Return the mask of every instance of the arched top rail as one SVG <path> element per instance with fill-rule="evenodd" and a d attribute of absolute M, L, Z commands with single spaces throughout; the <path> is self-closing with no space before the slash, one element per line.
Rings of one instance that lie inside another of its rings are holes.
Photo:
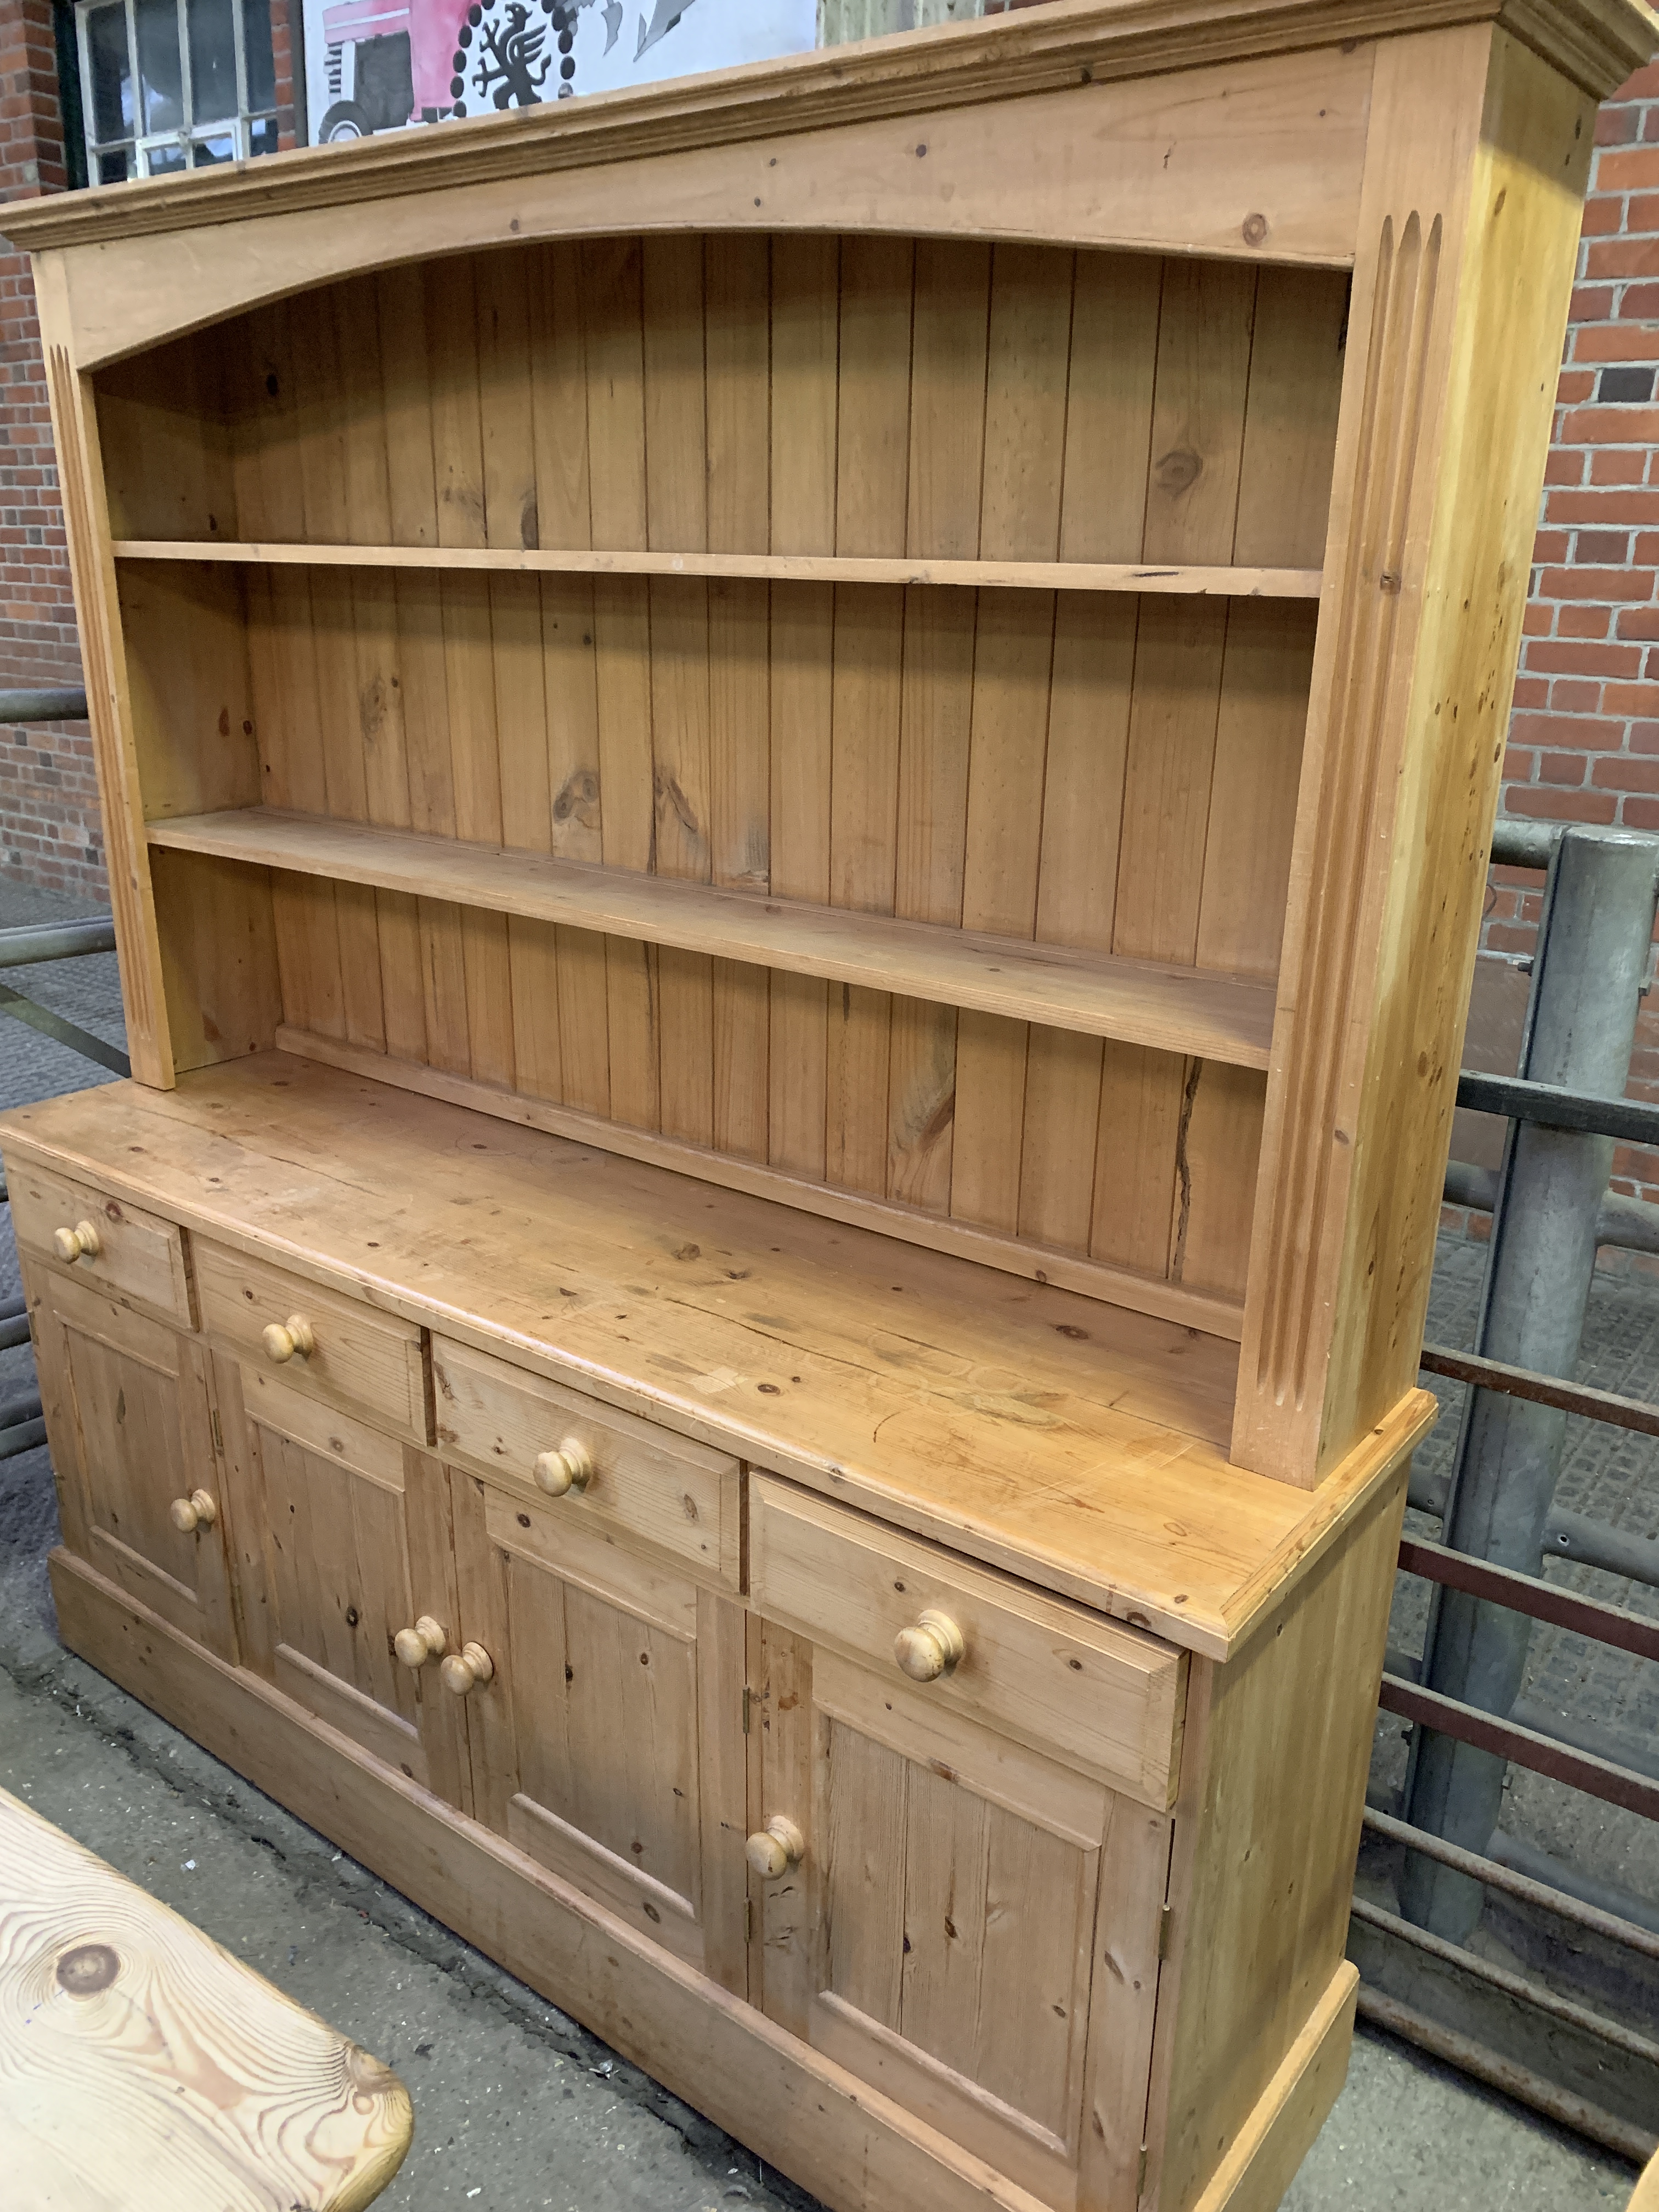
<path fill-rule="evenodd" d="M 8 208 L 6 234 L 15 246 L 33 252 L 194 229 L 270 215 L 364 206 L 377 200 L 550 174 L 606 163 L 801 134 L 1200 68 L 1482 21 L 1501 24 L 1599 100 L 1645 63 L 1652 15 L 1644 0 L 1073 0 L 1054 7 L 776 60 L 469 121 L 463 129 L 399 133 Z"/>
<path fill-rule="evenodd" d="M 267 161 L 277 213 L 259 203 L 259 179 L 249 174 L 222 201 L 199 198 L 204 221 L 118 237 L 84 225 L 58 256 L 78 367 L 88 370 L 283 296 L 371 270 L 498 246 L 619 234 L 792 230 L 1013 240 L 1339 267 L 1352 263 L 1375 48 L 1364 45 L 1180 71 L 1164 83 L 1095 82 L 1080 68 L 1068 86 L 1007 97 L 984 83 L 979 104 L 890 114 L 881 101 L 802 98 L 804 109 L 835 118 L 811 128 L 749 96 L 749 70 L 697 81 L 705 88 L 595 97 L 599 126 L 563 132 L 549 125 L 481 146 L 485 159 L 456 164 L 447 148 L 474 130 L 471 122 L 418 134 L 422 154 L 362 172 L 333 160 L 339 148 Z M 843 67 L 858 84 L 874 71 L 878 89 L 895 66 L 878 45 Z M 112 194 L 137 216 L 145 185 Z M 776 82 L 784 64 L 755 65 L 765 82 Z M 752 135 L 757 112 L 770 119 L 771 135 Z M 236 218 L 258 209 L 257 230 Z"/>
<path fill-rule="evenodd" d="M 1621 83 L 1647 52 L 1651 17 L 1644 0 L 1060 0 L 1049 7 L 499 116 L 47 200 L 6 210 L 13 242 L 60 260 L 75 363 L 85 370 L 320 282 L 512 240 L 689 228 L 904 232 L 917 236 L 1009 238 L 1334 266 L 1352 266 L 1376 40 L 1489 25 L 1507 31 L 1598 98 Z"/>

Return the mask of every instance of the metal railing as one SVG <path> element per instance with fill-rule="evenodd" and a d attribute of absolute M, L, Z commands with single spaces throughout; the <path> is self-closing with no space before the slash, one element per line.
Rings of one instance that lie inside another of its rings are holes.
<path fill-rule="evenodd" d="M 0 970 L 114 951 L 113 916 L 106 914 L 78 920 L 0 930 Z M 0 1011 L 124 1077 L 131 1072 L 126 1054 L 4 983 L 0 983 Z M 83 689 L 62 688 L 0 690 L 0 725 L 85 720 L 88 709 Z M 42 1406 L 37 1393 L 0 1403 L 0 1462 L 15 1456 L 46 1442 Z M 0 1301 L 0 1352 L 28 1342 L 29 1327 L 24 1299 Z M 3 1176 L 0 1175 L 0 1203 L 9 1196 Z"/>
<path fill-rule="evenodd" d="M 1558 1509 L 1553 1498 L 1568 1416 L 1585 1417 L 1638 1435 L 1659 1436 L 1659 1405 L 1573 1382 L 1597 1250 L 1607 1244 L 1659 1252 L 1659 1209 L 1607 1194 L 1614 1141 L 1659 1146 L 1659 1107 L 1622 1097 L 1650 957 L 1659 881 L 1659 842 L 1627 834 L 1501 824 L 1494 860 L 1549 872 L 1518 1076 L 1462 1075 L 1457 1103 L 1509 1121 L 1502 1168 L 1449 1167 L 1447 1201 L 1493 1212 L 1492 1238 L 1474 1352 L 1425 1346 L 1422 1371 L 1469 1385 L 1454 1467 L 1440 1476 L 1413 1470 L 1409 1502 L 1443 1520 L 1443 1543 L 1407 1534 L 1398 1565 L 1431 1589 L 1423 1660 L 1389 1651 L 1378 1705 L 1413 1726 L 1401 1820 L 1371 1806 L 1365 1826 L 1375 1843 L 1403 1848 L 1397 1912 L 1357 1895 L 1350 1938 L 1365 1974 L 1359 2013 L 1636 2160 L 1659 2149 L 1659 2041 L 1473 1947 L 1489 1893 L 1520 1909 L 1546 1953 L 1580 1930 L 1646 1973 L 1659 1959 L 1659 1905 L 1622 1893 L 1503 1832 L 1498 1822 L 1510 1767 L 1516 1766 L 1659 1823 L 1659 1767 L 1596 1723 L 1551 1711 L 1522 1693 L 1532 1624 L 1548 1624 L 1640 1661 L 1659 1660 L 1659 1621 L 1543 1580 L 1543 1560 L 1562 1557 L 1659 1586 L 1659 1544 Z M 1518 2017 L 1548 2070 L 1468 2032 L 1470 2014 L 1500 2027 Z"/>
<path fill-rule="evenodd" d="M 40 1398 L 32 1394 L 19 1400 L 0 1405 L 0 1461 L 9 1458 L 46 1441 Z M 0 1302 L 0 1350 L 12 1348 L 29 1340 L 29 1327 L 25 1300 L 21 1297 Z"/>
<path fill-rule="evenodd" d="M 112 915 L 106 914 L 76 921 L 0 930 L 0 969 L 115 951 L 116 940 Z M 0 1013 L 11 1016 L 41 1034 L 121 1076 L 131 1076 L 131 1065 L 127 1054 L 0 981 Z"/>
<path fill-rule="evenodd" d="M 50 687 L 36 689 L 0 689 L 0 724 L 17 725 L 33 722 L 80 721 L 88 718 L 88 701 L 83 687 Z"/>
<path fill-rule="evenodd" d="M 102 915 L 74 921 L 0 930 L 0 969 L 114 951 L 115 940 L 112 916 Z M 13 1015 L 31 1027 L 124 1076 L 131 1073 L 125 1054 L 0 982 L 0 1013 Z M 45 1443 L 46 1431 L 40 1397 L 33 1394 L 0 1406 L 0 1462 Z M 0 1351 L 28 1341 L 29 1331 L 25 1303 L 20 1299 L 0 1303 Z M 3 1176 L 0 1174 L 0 1203 L 9 1196 Z"/>
<path fill-rule="evenodd" d="M 82 920 L 0 930 L 0 969 L 115 950 L 112 915 L 102 915 Z M 5 1013 L 122 1076 L 131 1073 L 128 1055 L 5 984 L 0 982 L 0 1013 Z M 86 720 L 88 704 L 83 687 L 0 690 L 0 725 Z"/>

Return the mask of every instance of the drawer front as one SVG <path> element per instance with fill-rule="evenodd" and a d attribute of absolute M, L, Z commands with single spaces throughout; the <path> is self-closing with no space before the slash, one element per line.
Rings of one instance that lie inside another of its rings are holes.
<path fill-rule="evenodd" d="M 181 1231 L 169 1222 L 25 1161 L 8 1165 L 13 1223 L 19 1244 L 42 1257 L 72 1268 L 75 1276 L 115 1293 L 143 1302 L 187 1328 L 193 1326 Z M 73 1257 L 58 1242 L 60 1231 L 71 1246 L 83 1247 Z M 91 1241 L 84 1236 L 87 1225 L 94 1232 Z"/>
<path fill-rule="evenodd" d="M 769 1620 L 874 1667 L 884 1679 L 1032 1746 L 1060 1755 L 1144 1802 L 1165 1809 L 1176 1797 L 1186 1680 L 1186 1655 L 1152 1638 L 962 1560 L 953 1554 L 769 1477 L 750 1481 L 750 1605 Z M 897 1651 L 901 1638 L 911 1666 L 902 1669 Z"/>
<path fill-rule="evenodd" d="M 361 1411 L 423 1443 L 428 1439 L 421 1331 L 413 1325 L 265 1262 L 198 1238 L 193 1249 L 204 1328 L 243 1356 L 245 1386 L 253 1409 L 262 1391 L 273 1384 L 298 1389 L 350 1411 Z M 295 1317 L 307 1325 L 311 1344 L 280 1358 L 265 1340 L 268 1328 L 284 1332 Z"/>
<path fill-rule="evenodd" d="M 440 1448 L 573 1523 L 597 1533 L 632 1535 L 729 1590 L 739 1588 L 741 1492 L 738 1460 L 631 1416 L 601 1406 L 583 1393 L 529 1373 L 496 1357 L 434 1335 L 432 1347 L 437 1439 Z M 555 1498 L 536 1480 L 538 1459 L 573 1447 L 572 1462 L 583 1479 Z"/>

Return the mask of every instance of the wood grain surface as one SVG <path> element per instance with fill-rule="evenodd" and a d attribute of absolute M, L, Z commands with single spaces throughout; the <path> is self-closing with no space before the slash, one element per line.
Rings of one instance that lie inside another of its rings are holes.
<path fill-rule="evenodd" d="M 1317 599 L 1322 585 L 1319 568 L 1149 564 L 1143 562 L 918 559 L 685 550 L 676 551 L 445 548 L 302 541 L 290 544 L 179 538 L 115 540 L 111 550 L 116 560 L 343 568 L 427 568 L 461 574 L 683 576 L 721 580 L 861 582 L 965 588 L 1056 589 L 1139 594 Z"/>
<path fill-rule="evenodd" d="M 252 201 L 278 208 L 355 207 L 410 189 L 453 191 L 459 185 L 559 168 L 611 166 L 630 153 L 658 153 L 781 128 L 801 132 L 866 115 L 919 113 L 1074 86 L 1082 69 L 1087 82 L 1194 69 L 1206 61 L 1285 53 L 1318 39 L 1343 46 L 1445 23 L 1503 20 L 1598 99 L 1607 97 L 1651 55 L 1653 16 L 1639 0 L 1299 0 L 1240 24 L 1236 0 L 1200 0 L 1176 9 L 1097 0 L 1024 21 L 1001 17 L 941 28 L 927 38 L 804 55 L 610 97 L 592 112 L 555 104 L 475 122 L 461 140 L 406 148 L 395 138 L 362 141 L 284 173 L 280 181 L 204 172 L 167 181 L 141 200 L 27 206 L 9 216 L 9 234 L 31 252 L 61 244 L 235 222 Z"/>
<path fill-rule="evenodd" d="M 52 1558 L 55 1593 L 70 1645 L 317 1826 L 469 1941 L 486 1945 L 509 1971 L 584 2020 L 604 2039 L 778 2169 L 810 2180 L 823 2202 L 861 2212 L 901 2204 L 913 2212 L 1042 2212 L 1042 2201 L 835 2063 L 807 2049 L 758 2008 L 678 1957 L 657 1938 L 503 1837 L 444 1808 L 394 1770 L 364 1756 L 334 1730 L 318 1726 L 258 1678 L 216 1664 L 61 1550 Z M 741 1830 L 732 1838 L 735 1863 L 744 1865 Z M 407 1851 L 416 1832 L 424 1848 Z"/>
<path fill-rule="evenodd" d="M 504 914 L 921 999 L 1255 1069 L 1267 1068 L 1274 1010 L 1272 987 L 1249 977 L 1084 951 L 803 903 L 483 845 L 257 808 L 167 820 L 150 826 L 150 843 L 343 883 L 451 900 L 467 910 Z"/>
<path fill-rule="evenodd" d="M 1414 1364 L 1530 528 L 1595 104 L 1659 44 L 1646 0 L 1062 0 L 971 25 L 29 211 L 90 673 L 137 1079 L 7 1116 L 65 1520 L 52 1574 L 66 1639 L 649 2065 L 843 2211 L 1267 2212 L 1335 2097 L 1352 2024 L 1343 1942 L 1408 1455 L 1435 1413 Z"/>
<path fill-rule="evenodd" d="M 279 1053 L 191 1075 L 171 1094 L 119 1085 L 13 1112 L 0 1127 L 4 1150 L 103 1183 L 210 1238 L 520 1364 L 1087 1604 L 1219 1658 L 1322 1553 L 1364 1497 L 1433 1418 L 1433 1399 L 1413 1391 L 1315 1494 L 1230 1468 L 1224 1452 L 1237 1353 L 1226 1340 L 706 1183 Z"/>
<path fill-rule="evenodd" d="M 398 2170 L 410 2142 L 413 2116 L 406 2089 L 383 2064 L 326 2027 L 179 1917 L 4 1792 L 0 1792 L 0 2154 L 7 2202 L 18 2206 L 64 2205 L 78 2212 L 172 2212 L 211 2205 L 216 2212 L 356 2212 L 378 2197 Z"/>
<path fill-rule="evenodd" d="M 254 185 L 265 252 L 253 258 L 198 191 L 193 206 L 169 205 L 169 180 L 158 179 L 154 215 L 113 263 L 94 240 L 65 241 L 77 356 L 88 367 L 267 299 L 346 273 L 520 239 L 582 238 L 626 228 L 730 232 L 765 228 L 1031 238 L 1260 259 L 1262 252 L 1336 267 L 1350 259 L 1372 53 L 1364 43 L 1340 46 L 1327 0 L 1291 0 L 1297 14 L 1319 5 L 1326 44 L 1309 52 L 1206 68 L 1185 23 L 1172 82 L 1103 82 L 1096 56 L 1075 50 L 1069 76 L 1022 97 L 1014 73 L 981 69 L 970 106 L 936 101 L 925 138 L 896 84 L 859 116 L 848 95 L 848 49 L 830 57 L 843 116 L 812 129 L 799 100 L 764 100 L 765 67 L 712 78 L 728 97 L 690 120 L 662 114 L 668 128 L 597 149 L 579 128 L 632 103 L 614 94 L 577 111 L 560 102 L 562 143 L 538 145 L 525 176 L 522 149 L 432 190 L 456 153 L 499 155 L 501 141 L 482 118 L 394 177 L 380 207 L 343 215 L 329 188 L 349 180 L 352 161 L 327 149 Z M 170 266 L 177 282 L 158 297 L 154 272 Z M 105 204 L 96 212 L 107 225 L 120 211 Z"/>
<path fill-rule="evenodd" d="M 1067 243 L 646 232 L 471 255 L 321 287 L 105 371 L 96 381 L 117 541 L 170 556 L 118 563 L 149 830 L 177 1001 L 168 1016 L 180 1069 L 300 1034 L 397 1080 L 609 1121 L 624 1148 L 653 1138 L 719 1182 L 769 1169 L 809 1208 L 884 1208 L 984 1261 L 1205 1322 L 1241 1306 L 1315 624 L 1317 588 L 1340 377 L 1346 281 L 1339 272 L 1080 251 Z M 177 392 L 191 394 L 198 444 L 177 428 Z"/>

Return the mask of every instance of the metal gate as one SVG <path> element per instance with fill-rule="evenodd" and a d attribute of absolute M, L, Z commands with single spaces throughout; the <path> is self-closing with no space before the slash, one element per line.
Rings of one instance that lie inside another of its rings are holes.
<path fill-rule="evenodd" d="M 72 921 L 0 931 L 0 970 L 61 958 L 114 950 L 113 917 L 105 915 Z M 9 1015 L 123 1076 L 131 1073 L 126 1055 L 5 983 L 0 981 L 0 1014 Z M 86 719 L 85 691 L 77 689 L 0 691 L 0 725 Z M 32 1392 L 0 1405 L 0 1461 L 33 1449 L 46 1441 L 39 1393 Z M 30 1332 L 23 1298 L 0 1299 L 0 1352 L 27 1342 Z M 3 1176 L 0 1174 L 0 1203 L 8 1197 Z"/>
<path fill-rule="evenodd" d="M 1659 2016 L 1659 1907 L 1501 1830 L 1504 1795 L 1516 1767 L 1659 1823 L 1659 1757 L 1634 1756 L 1594 1723 L 1546 1711 L 1523 1688 L 1534 1622 L 1562 1627 L 1634 1665 L 1659 1660 L 1659 1617 L 1562 1587 L 1540 1571 L 1546 1559 L 1566 1559 L 1649 1586 L 1659 1585 L 1659 1546 L 1557 1507 L 1555 1493 L 1570 1415 L 1659 1437 L 1659 1406 L 1573 1382 L 1598 1249 L 1608 1244 L 1659 1253 L 1659 1209 L 1607 1194 L 1615 1141 L 1659 1145 L 1659 1106 L 1624 1098 L 1640 998 L 1650 980 L 1659 841 L 1629 832 L 1499 824 L 1493 860 L 1547 872 L 1517 1076 L 1462 1075 L 1458 1104 L 1507 1117 L 1503 1165 L 1494 1171 L 1451 1164 L 1447 1200 L 1492 1212 L 1492 1233 L 1473 1352 L 1425 1346 L 1424 1373 L 1470 1385 L 1450 1473 L 1413 1472 L 1410 1504 L 1442 1522 L 1442 1541 L 1409 1532 L 1401 1544 L 1401 1571 L 1429 1587 L 1422 1658 L 1389 1651 L 1379 1705 L 1411 1724 L 1408 1761 L 1397 1813 L 1368 1804 L 1363 1863 L 1392 1878 L 1395 1907 L 1362 1893 L 1355 1898 L 1349 1950 L 1363 1971 L 1359 2014 L 1639 2162 L 1659 2149 L 1659 2044 L 1637 2023 Z M 1504 1942 L 1482 1927 L 1495 1899 L 1508 1916 Z"/>

